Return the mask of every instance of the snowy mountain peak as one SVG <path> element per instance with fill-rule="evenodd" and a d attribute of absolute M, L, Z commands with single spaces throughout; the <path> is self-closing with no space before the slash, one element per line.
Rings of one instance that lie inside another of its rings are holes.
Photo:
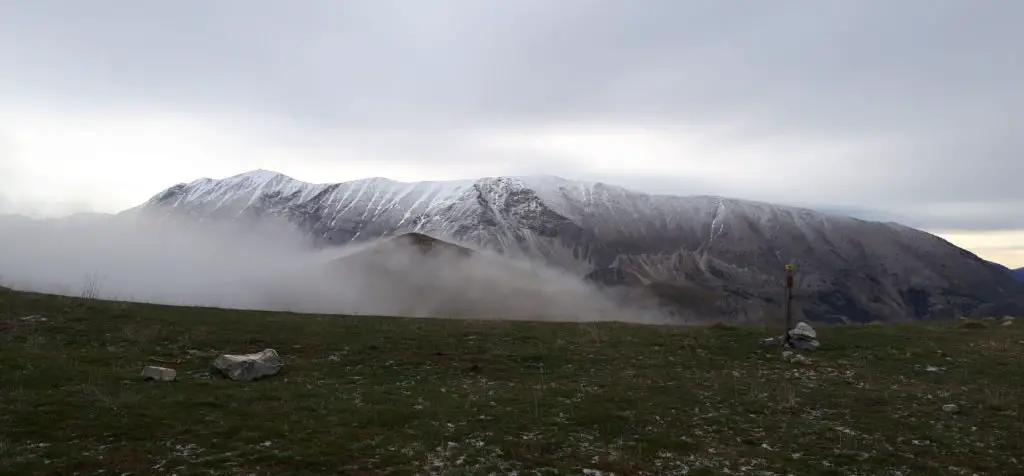
<path fill-rule="evenodd" d="M 283 177 L 291 180 L 295 180 L 278 172 L 262 169 L 256 169 L 229 177 L 224 180 L 237 180 L 235 181 L 247 180 L 255 182 L 266 182 L 281 177 Z"/>
<path fill-rule="evenodd" d="M 146 205 L 163 204 L 186 210 L 202 210 L 233 214 L 246 210 L 256 202 L 273 199 L 278 207 L 328 208 L 333 214 L 369 207 L 374 211 L 367 216 L 378 217 L 388 209 L 402 209 L 406 219 L 415 215 L 431 215 L 440 210 L 451 210 L 455 205 L 468 214 L 466 207 L 483 206 L 483 214 L 503 213 L 515 210 L 548 210 L 577 223 L 600 211 L 605 226 L 625 232 L 629 229 L 672 228 L 697 218 L 714 215 L 716 225 L 723 223 L 720 219 L 738 212 L 759 222 L 770 221 L 779 215 L 800 215 L 812 221 L 819 218 L 815 212 L 763 203 L 706 196 L 682 196 L 651 195 L 608 184 L 574 180 L 552 175 L 499 176 L 445 181 L 401 182 L 379 176 L 338 183 L 307 183 L 273 171 L 258 169 L 218 180 L 206 178 L 172 187 L 153 197 Z M 656 224 L 646 223 L 654 218 Z"/>
<path fill-rule="evenodd" d="M 275 172 L 257 170 L 218 180 L 205 179 L 169 188 L 138 208 L 162 216 L 238 219 L 284 218 L 323 247 L 418 232 L 461 244 L 536 259 L 582 277 L 594 271 L 616 276 L 616 270 L 633 274 L 645 283 L 665 283 L 699 290 L 714 299 L 717 312 L 753 321 L 778 315 L 779 274 L 784 264 L 795 263 L 799 269 L 806 316 L 826 320 L 916 319 L 964 311 L 962 296 L 986 296 L 971 303 L 989 302 L 1010 305 L 976 311 L 1006 314 L 1024 308 L 1024 289 L 1005 273 L 993 273 L 991 265 L 927 233 L 896 225 L 864 221 L 768 203 L 708 196 L 648 195 L 616 186 L 541 175 L 407 183 L 377 177 L 332 184 L 309 184 Z"/>

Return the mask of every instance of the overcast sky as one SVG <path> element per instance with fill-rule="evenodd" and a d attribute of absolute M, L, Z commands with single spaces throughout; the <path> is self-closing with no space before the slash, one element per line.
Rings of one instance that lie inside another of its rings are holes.
<path fill-rule="evenodd" d="M 1024 29 L 1024 2 L 1013 0 L 734 0 L 444 0 L 206 1 L 0 0 L 0 211 L 53 215 L 85 210 L 115 211 L 135 205 L 174 183 L 265 168 L 317 183 L 376 176 L 412 180 L 543 173 L 619 184 L 645 191 L 678 194 L 714 194 L 810 206 L 899 221 L 950 236 L 984 238 L 988 256 L 1024 266 Z"/>

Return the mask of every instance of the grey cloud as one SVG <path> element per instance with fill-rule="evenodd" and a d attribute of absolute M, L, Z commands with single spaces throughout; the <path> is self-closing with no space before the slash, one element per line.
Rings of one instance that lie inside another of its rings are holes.
<path fill-rule="evenodd" d="M 457 125 L 530 121 L 551 117 L 684 120 L 716 115 L 782 122 L 826 118 L 868 127 L 913 129 L 923 114 L 956 111 L 960 117 L 929 117 L 951 125 L 987 113 L 996 98 L 1004 99 L 1022 72 L 1014 59 L 1021 50 L 1016 21 L 1024 6 L 1009 2 L 988 2 L 982 7 L 964 2 L 907 0 L 896 4 L 879 1 L 706 2 L 655 0 L 639 4 L 611 0 L 407 2 L 376 0 L 360 2 L 305 2 L 294 4 L 267 2 L 34 2 L 4 7 L 4 69 L 14 86 L 31 88 L 37 81 L 96 98 L 136 96 L 140 101 L 163 97 L 208 106 L 207 101 L 318 118 L 342 123 L 421 126 L 432 121 Z"/>
<path fill-rule="evenodd" d="M 871 221 L 895 222 L 924 230 L 961 230 L 994 231 L 1012 229 L 1024 229 L 1024 217 L 1015 210 L 1021 210 L 1024 204 L 1012 202 L 1011 203 L 979 204 L 974 213 L 945 213 L 933 211 L 913 212 L 908 213 L 855 207 L 834 206 L 823 206 L 816 204 L 804 205 L 824 212 L 848 216 Z"/>
<path fill-rule="evenodd" d="M 112 104 L 274 114 L 311 128 L 366 131 L 366 143 L 380 144 L 381 156 L 407 156 L 447 163 L 480 159 L 454 139 L 428 137 L 465 127 L 495 127 L 565 121 L 656 124 L 736 124 L 735 143 L 779 136 L 877 144 L 872 153 L 801 170 L 805 187 L 828 196 L 823 206 L 850 204 L 916 216 L 920 222 L 991 227 L 1018 226 L 1024 191 L 1019 182 L 1024 137 L 1015 130 L 1024 120 L 1024 32 L 1019 27 L 1024 3 L 1008 1 L 972 2 L 953 0 L 794 0 L 777 2 L 654 0 L 635 2 L 612 0 L 441 0 L 422 2 L 392 0 L 275 2 L 264 1 L 0 2 L 0 91 L 0 95 L 54 95 L 108 107 Z M 970 214 L 919 212 L 935 202 L 1004 202 L 1007 212 L 979 219 Z M 557 157 L 527 157 L 496 170 L 526 173 L 540 161 L 548 161 L 548 171 L 561 172 Z M 747 191 L 752 198 L 787 199 L 767 188 Z M 626 184 L 654 190 L 664 185 L 629 179 Z M 566 165 L 564 175 L 579 176 Z"/>

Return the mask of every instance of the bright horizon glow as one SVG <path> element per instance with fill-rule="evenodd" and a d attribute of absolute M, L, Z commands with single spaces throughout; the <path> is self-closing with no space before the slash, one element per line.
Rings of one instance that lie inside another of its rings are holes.
<path fill-rule="evenodd" d="M 937 231 L 931 232 L 957 246 L 971 251 L 984 259 L 1002 264 L 1013 269 L 1024 268 L 1024 230 L 1007 230 L 982 232 L 976 231 Z"/>
<path fill-rule="evenodd" d="M 555 175 L 570 179 L 608 182 L 643 192 L 682 195 L 709 194 L 781 203 L 810 203 L 842 200 L 850 178 L 865 178 L 864 167 L 833 167 L 823 171 L 818 181 L 831 187 L 792 187 L 802 181 L 799 175 L 822 159 L 849 164 L 859 156 L 872 156 L 884 144 L 825 142 L 775 137 L 735 141 L 736 128 L 720 125 L 649 125 L 558 123 L 527 127 L 426 130 L 352 130 L 303 127 L 296 123 L 267 116 L 220 115 L 129 109 L 98 112 L 87 109 L 41 107 L 37 104 L 20 104 L 0 114 L 0 211 L 50 216 L 84 212 L 115 212 L 137 205 L 172 185 L 205 177 L 225 177 L 256 169 L 273 170 L 310 183 L 341 182 L 379 176 L 401 181 L 449 180 L 508 175 Z"/>

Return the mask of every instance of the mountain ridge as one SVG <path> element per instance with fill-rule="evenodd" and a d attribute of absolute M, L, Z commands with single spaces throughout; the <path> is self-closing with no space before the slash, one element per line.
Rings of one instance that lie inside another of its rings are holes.
<path fill-rule="evenodd" d="M 781 267 L 789 262 L 798 265 L 799 294 L 805 299 L 801 317 L 822 321 L 907 320 L 946 317 L 961 313 L 1024 312 L 1024 287 L 977 256 L 931 234 L 892 222 L 876 222 L 818 212 L 811 209 L 707 195 L 680 196 L 647 194 L 604 183 L 576 181 L 553 176 L 488 177 L 450 181 L 400 182 L 378 177 L 338 183 L 311 184 L 262 169 L 217 180 L 205 179 L 174 185 L 127 212 L 174 218 L 237 219 L 284 218 L 309 236 L 319 246 L 347 244 L 411 232 L 429 234 L 445 240 L 545 262 L 581 277 L 599 270 L 630 272 L 644 281 L 718 293 L 717 311 L 737 321 L 762 321 L 780 312 Z"/>
<path fill-rule="evenodd" d="M 261 185 L 267 184 L 278 185 L 275 180 L 288 183 L 294 187 L 327 188 L 333 186 L 373 183 L 385 183 L 397 186 L 436 185 L 441 187 L 450 186 L 469 186 L 479 182 L 498 180 L 510 180 L 519 181 L 531 186 L 548 185 L 572 185 L 588 187 L 603 187 L 615 190 L 642 195 L 657 199 L 677 199 L 681 198 L 700 199 L 735 200 L 748 203 L 804 211 L 809 211 L 826 215 L 864 221 L 902 225 L 894 221 L 866 220 L 839 211 L 825 210 L 812 207 L 776 204 L 768 201 L 748 199 L 739 199 L 720 195 L 706 194 L 694 194 L 688 195 L 640 192 L 626 187 L 599 181 L 585 181 L 569 179 L 560 176 L 548 174 L 502 175 L 446 180 L 402 181 L 380 176 L 376 176 L 337 182 L 313 182 L 297 179 L 286 174 L 265 169 L 255 169 L 219 179 L 204 177 L 188 182 L 181 182 L 164 190 L 166 192 L 177 187 L 188 187 L 206 184 L 221 184 L 229 182 L 249 181 Z M 140 207 L 160 196 L 160 192 L 145 203 L 127 210 Z"/>
<path fill-rule="evenodd" d="M 1012 269 L 1002 264 L 990 261 L 989 263 L 1013 277 L 1024 284 L 1024 268 Z"/>

